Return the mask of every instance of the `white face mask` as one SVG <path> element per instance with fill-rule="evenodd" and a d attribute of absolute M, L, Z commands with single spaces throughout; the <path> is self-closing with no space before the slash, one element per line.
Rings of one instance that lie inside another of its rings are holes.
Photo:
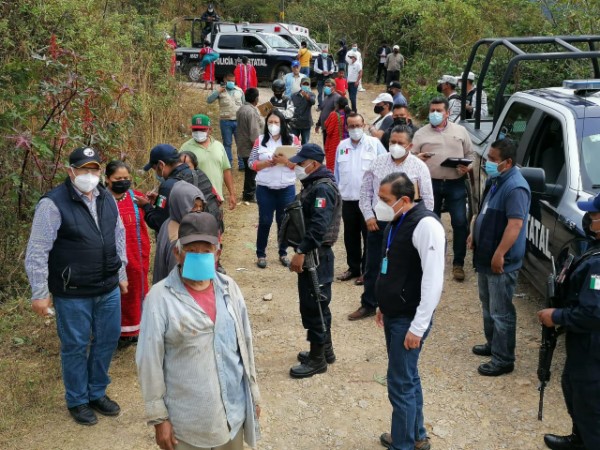
<path fill-rule="evenodd" d="M 364 131 L 362 128 L 353 128 L 355 129 L 350 129 L 348 130 L 350 138 L 355 141 L 358 141 L 363 137 Z"/>
<path fill-rule="evenodd" d="M 208 132 L 204 131 L 193 131 L 192 134 L 193 139 L 197 142 L 201 143 L 206 141 L 208 137 Z"/>
<path fill-rule="evenodd" d="M 374 212 L 378 221 L 389 222 L 393 220 L 397 213 L 395 212 L 393 208 L 400 200 L 398 200 L 391 206 L 386 203 L 380 199 L 379 199 L 374 209 Z M 401 209 L 398 213 L 402 211 Z"/>
<path fill-rule="evenodd" d="M 391 154 L 394 159 L 401 159 L 406 156 L 408 152 L 406 148 L 401 145 L 397 144 L 393 144 L 389 146 L 389 149 Z"/>
<path fill-rule="evenodd" d="M 301 181 L 307 178 L 308 174 L 307 175 L 306 170 L 304 167 L 297 165 L 294 168 L 294 170 L 296 177 L 299 181 Z"/>
<path fill-rule="evenodd" d="M 271 135 L 272 136 L 276 136 L 280 134 L 281 128 L 279 125 L 273 124 L 269 124 L 268 126 L 268 130 Z"/>
<path fill-rule="evenodd" d="M 73 183 L 78 190 L 86 194 L 91 192 L 95 189 L 99 182 L 99 177 L 90 173 L 85 173 L 87 174 L 75 176 Z M 74 174 L 73 168 L 71 169 L 73 173 Z"/>

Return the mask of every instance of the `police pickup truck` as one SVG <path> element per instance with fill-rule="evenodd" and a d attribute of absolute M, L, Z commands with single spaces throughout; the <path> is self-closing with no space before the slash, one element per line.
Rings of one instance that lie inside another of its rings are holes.
<path fill-rule="evenodd" d="M 515 54 L 507 65 L 494 102 L 494 115 L 492 119 L 482 119 L 478 114 L 481 105 L 476 105 L 475 118 L 466 120 L 465 108 L 467 93 L 462 91 L 462 109 L 461 124 L 468 130 L 476 151 L 481 157 L 479 167 L 474 170 L 479 189 L 475 189 L 474 196 L 477 203 L 483 191 L 485 174 L 482 168 L 491 142 L 506 136 L 517 142 L 517 161 L 532 189 L 532 202 L 527 227 L 527 251 L 524 262 L 523 272 L 540 293 L 545 293 L 547 276 L 552 270 L 552 257 L 556 260 L 563 249 L 567 248 L 576 255 L 584 251 L 587 244 L 581 221 L 583 215 L 576 205 L 578 200 L 586 200 L 600 191 L 600 51 L 596 50 L 600 36 L 562 36 L 554 37 L 484 39 L 475 43 L 463 73 L 462 86 L 466 85 L 466 78 L 474 63 L 478 50 L 487 45 L 488 51 L 482 64 L 476 92 L 481 92 L 495 50 L 504 47 Z M 504 93 L 518 63 L 524 61 L 570 60 L 589 60 L 593 78 L 581 80 L 566 80 L 561 87 L 547 87 L 514 93 L 506 101 Z M 553 51 L 545 53 L 526 52 L 532 46 L 536 51 L 545 44 L 554 45 Z"/>
<path fill-rule="evenodd" d="M 284 76 L 291 71 L 291 64 L 297 54 L 297 50 L 294 45 L 277 35 L 258 31 L 238 24 L 222 23 L 215 23 L 208 38 L 214 51 L 218 53 L 220 57 L 215 62 L 215 76 L 216 80 L 222 80 L 226 74 L 232 72 L 243 56 L 247 56 L 256 69 L 258 81 L 270 81 Z M 201 58 L 199 52 L 202 45 L 201 39 L 202 23 L 198 18 L 188 19 L 192 24 L 191 34 L 192 38 L 192 47 L 176 47 L 176 64 L 179 70 L 188 77 L 190 81 L 196 82 L 201 80 L 203 71 L 200 65 Z"/>

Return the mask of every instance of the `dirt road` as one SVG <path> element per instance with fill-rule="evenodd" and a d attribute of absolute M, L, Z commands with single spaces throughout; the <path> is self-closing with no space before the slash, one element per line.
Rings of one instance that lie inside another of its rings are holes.
<path fill-rule="evenodd" d="M 271 265 L 265 270 L 256 268 L 254 246 L 256 237 L 257 205 L 240 204 L 233 212 L 226 212 L 227 233 L 225 237 L 224 266 L 242 287 L 250 313 L 254 335 L 259 381 L 263 396 L 262 437 L 258 448 L 268 450 L 379 450 L 378 436 L 389 429 L 391 412 L 385 386 L 379 383 L 386 372 L 387 361 L 383 333 L 371 319 L 350 323 L 345 316 L 357 307 L 362 289 L 350 283 L 334 282 L 332 304 L 334 345 L 338 360 L 325 374 L 305 380 L 292 380 L 288 374 L 289 367 L 296 363 L 296 353 L 308 347 L 299 317 L 295 275 L 277 263 L 274 226 L 268 250 Z M 559 344 L 554 364 L 553 378 L 547 391 L 544 422 L 537 421 L 538 392 L 536 376 L 539 330 L 534 314 L 542 302 L 526 283 L 520 283 L 515 298 L 518 313 L 517 357 L 516 368 L 512 374 L 494 379 L 478 376 L 476 369 L 483 359 L 471 354 L 471 346 L 482 342 L 481 315 L 474 273 L 468 268 L 465 283 L 453 282 L 447 268 L 443 297 L 435 316 L 433 329 L 425 344 L 419 363 L 425 398 L 425 418 L 433 448 L 437 450 L 472 449 L 543 449 L 542 435 L 547 432 L 569 433 L 570 425 L 560 390 L 559 376 L 564 356 L 563 342 Z M 52 414 L 34 418 L 27 427 L 1 439 L 3 449 L 155 449 L 153 430 L 146 426 L 134 362 L 134 347 L 117 353 L 111 371 L 112 381 L 108 394 L 122 405 L 122 414 L 116 418 L 101 417 L 98 425 L 89 428 L 75 425 L 61 402 L 62 393 L 59 388 L 54 395 L 57 405 Z M 345 270 L 345 254 L 342 241 L 334 247 L 337 273 Z M 358 94 L 362 110 L 372 114 L 370 100 L 376 96 L 377 89 Z M 237 187 L 241 193 L 242 172 L 234 173 Z M 272 301 L 263 301 L 264 294 L 273 294 Z M 60 378 L 60 373 L 51 373 L 53 379 Z M 264 101 L 268 92 L 262 89 Z M 446 261 L 451 266 L 451 254 Z"/>

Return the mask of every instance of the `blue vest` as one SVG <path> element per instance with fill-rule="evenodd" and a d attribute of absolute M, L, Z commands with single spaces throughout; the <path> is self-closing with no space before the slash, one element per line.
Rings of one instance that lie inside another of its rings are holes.
<path fill-rule="evenodd" d="M 100 194 L 96 199 L 98 219 L 98 227 L 88 208 L 72 185 L 71 181 L 68 177 L 65 182 L 45 195 L 54 202 L 61 214 L 61 225 L 49 257 L 49 274 L 48 281 L 50 293 L 58 297 L 90 297 L 102 295 L 111 291 L 118 285 L 119 279 L 118 272 L 122 264 L 121 260 L 117 253 L 115 230 L 119 213 L 115 202 L 105 188 L 98 186 Z"/>

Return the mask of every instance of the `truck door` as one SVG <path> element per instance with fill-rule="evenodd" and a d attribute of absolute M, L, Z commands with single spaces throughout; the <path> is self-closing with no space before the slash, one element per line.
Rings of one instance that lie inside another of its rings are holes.
<path fill-rule="evenodd" d="M 255 68 L 258 80 L 267 78 L 268 80 L 270 77 L 270 70 L 267 61 L 268 57 L 267 55 L 268 47 L 265 42 L 264 42 L 256 36 L 251 35 L 243 36 L 242 47 L 243 53 L 249 57 L 250 61 Z M 259 51 L 262 47 L 263 51 Z"/>
<path fill-rule="evenodd" d="M 565 133 L 560 119 L 546 112 L 542 112 L 539 120 L 533 130 L 533 134 L 523 158 L 523 165 L 527 167 L 535 167 L 542 168 L 545 173 L 546 191 L 543 195 L 536 194 L 532 195 L 532 203 L 527 227 L 527 242 L 528 250 L 526 258 L 527 271 L 536 279 L 545 280 L 552 269 L 551 264 L 551 255 L 557 256 L 563 243 L 556 238 L 555 231 L 557 220 L 559 216 L 558 207 L 567 186 L 568 176 L 566 165 Z"/>

